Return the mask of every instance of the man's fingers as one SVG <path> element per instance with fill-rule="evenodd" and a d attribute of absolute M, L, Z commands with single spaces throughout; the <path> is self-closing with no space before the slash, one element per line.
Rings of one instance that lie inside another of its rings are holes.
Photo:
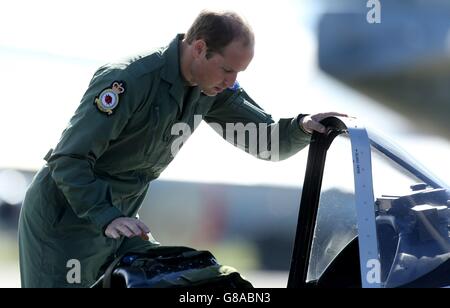
<path fill-rule="evenodd" d="M 321 123 L 320 123 L 316 121 L 311 121 L 310 124 L 311 127 L 309 128 L 312 130 L 317 131 L 321 133 L 325 133 L 326 131 L 325 125 L 324 127 Z"/>
<path fill-rule="evenodd" d="M 131 238 L 133 237 L 138 236 L 148 241 L 150 231 L 148 227 L 142 222 L 139 219 L 135 218 L 124 217 L 120 217 L 115 220 L 109 224 L 105 231 L 105 236 L 116 239 L 120 238 L 121 235 Z"/>
<path fill-rule="evenodd" d="M 148 235 L 150 232 L 149 228 L 142 222 L 141 221 L 137 219 L 136 221 L 142 232 L 140 236 L 143 240 L 147 241 L 149 240 L 149 236 Z"/>
<path fill-rule="evenodd" d="M 146 234 L 150 232 L 150 229 L 141 221 L 137 219 L 138 220 L 136 220 L 139 227 L 142 231 L 142 232 Z"/>
<path fill-rule="evenodd" d="M 133 220 L 128 220 L 122 223 L 131 231 L 131 235 L 129 236 L 125 234 L 128 237 L 132 237 L 137 236 L 141 237 L 145 240 L 149 240 L 147 235 L 150 231 L 149 229 L 144 223 L 137 219 L 131 219 Z"/>
<path fill-rule="evenodd" d="M 305 117 L 302 123 L 304 129 L 310 132 L 316 131 L 320 133 L 326 133 L 327 131 L 326 127 L 319 122 L 328 117 L 335 116 L 348 117 L 348 115 L 346 114 L 335 112 L 327 112 L 325 113 L 321 113 L 317 114 L 307 117 Z"/>
<path fill-rule="evenodd" d="M 346 114 L 334 112 L 328 112 L 324 113 L 320 113 L 313 116 L 312 117 L 314 120 L 319 121 L 320 121 L 328 117 L 334 116 L 338 116 L 347 117 L 349 116 Z"/>
<path fill-rule="evenodd" d="M 343 113 L 333 112 L 329 112 L 325 114 L 327 114 L 327 118 L 329 116 L 339 116 L 348 117 L 348 115 Z"/>
<path fill-rule="evenodd" d="M 119 233 L 114 229 L 112 228 L 105 230 L 105 235 L 110 238 L 116 239 L 120 238 L 120 237 Z"/>
<path fill-rule="evenodd" d="M 136 236 L 140 236 L 142 233 L 142 231 L 139 225 L 137 220 L 131 220 L 127 221 L 124 221 L 123 224 L 124 225 Z"/>
<path fill-rule="evenodd" d="M 311 133 L 314 131 L 317 131 L 321 133 L 325 133 L 326 131 L 325 127 L 318 121 L 312 117 L 307 117 L 309 118 L 305 118 L 304 122 L 302 124 L 304 129 Z"/>
<path fill-rule="evenodd" d="M 133 232 L 125 225 L 118 225 L 117 227 L 116 225 L 116 230 L 118 230 L 120 234 L 121 234 L 129 238 L 134 236 Z"/>

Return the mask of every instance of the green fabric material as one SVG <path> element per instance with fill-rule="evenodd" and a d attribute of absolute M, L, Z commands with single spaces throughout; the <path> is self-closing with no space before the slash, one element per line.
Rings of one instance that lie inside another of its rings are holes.
<path fill-rule="evenodd" d="M 193 132 L 198 125 L 194 120 L 194 115 L 200 115 L 209 123 L 267 123 L 278 128 L 280 132 L 280 160 L 290 156 L 309 144 L 310 137 L 302 132 L 293 118 L 283 119 L 276 123 L 242 89 L 234 90 L 229 89 L 214 97 L 203 96 L 198 87 L 187 87 L 180 73 L 179 58 L 179 43 L 184 35 L 178 35 L 168 46 L 118 63 L 104 65 L 95 73 L 84 96 L 54 150 L 46 156 L 47 164 L 39 171 L 28 190 L 23 204 L 19 226 L 19 242 L 22 285 L 26 287 L 49 286 L 74 287 L 91 285 L 99 275 L 99 270 L 106 261 L 115 255 L 126 239 L 115 240 L 104 237 L 103 230 L 112 220 L 121 216 L 135 217 L 152 180 L 156 179 L 172 160 L 171 145 L 181 136 L 172 134 L 173 125 L 180 122 L 187 123 Z M 104 90 L 110 88 L 114 82 L 122 82 L 125 91 L 119 95 L 119 103 L 110 116 L 98 109 L 95 101 Z M 66 280 L 67 269 L 66 264 L 69 259 L 80 260 L 82 271 L 81 284 L 68 284 Z M 158 245 L 155 241 L 135 244 L 146 247 Z M 238 147 L 244 149 L 249 146 L 244 143 Z M 257 157 L 270 159 L 257 153 Z"/>

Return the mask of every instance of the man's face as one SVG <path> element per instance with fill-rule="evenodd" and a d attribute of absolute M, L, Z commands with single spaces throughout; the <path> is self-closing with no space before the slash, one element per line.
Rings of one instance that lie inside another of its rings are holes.
<path fill-rule="evenodd" d="M 234 41 L 225 48 L 223 54 L 215 53 L 208 59 L 206 57 L 207 47 L 202 40 L 203 44 L 199 43 L 199 46 L 194 46 L 196 53 L 197 51 L 196 57 L 191 66 L 191 72 L 194 82 L 199 86 L 203 93 L 209 96 L 214 96 L 231 86 L 235 83 L 238 73 L 245 70 L 253 58 L 254 50 L 253 46 L 251 45 L 244 47 L 241 41 Z"/>

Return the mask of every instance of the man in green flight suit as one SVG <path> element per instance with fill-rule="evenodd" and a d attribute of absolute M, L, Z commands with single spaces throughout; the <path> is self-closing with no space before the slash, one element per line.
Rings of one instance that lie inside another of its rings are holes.
<path fill-rule="evenodd" d="M 257 143 L 256 157 L 267 159 L 284 159 L 294 154 L 309 144 L 311 131 L 326 132 L 319 121 L 328 116 L 341 114 L 329 113 L 313 115 L 302 115 L 274 122 L 269 114 L 265 113 L 236 82 L 237 73 L 245 70 L 253 58 L 254 46 L 254 35 L 249 25 L 233 12 L 210 12 L 204 11 L 196 19 L 186 35 L 178 34 L 168 47 L 118 63 L 103 66 L 95 73 L 81 102 L 55 149 L 45 156 L 46 163 L 35 177 L 26 194 L 19 221 L 19 238 L 21 281 L 23 287 L 88 287 L 100 276 L 102 267 L 117 256 L 128 251 L 145 251 L 160 244 L 150 236 L 148 227 L 136 217 L 151 181 L 157 178 L 175 155 L 172 145 L 178 137 L 171 129 L 178 123 L 184 123 L 193 131 L 198 124 L 194 119 L 197 115 L 213 126 L 225 127 L 229 124 L 265 124 L 270 132 L 267 136 L 269 146 L 277 138 L 277 153 L 272 153 Z M 79 265 L 80 277 L 71 280 L 67 272 L 75 265 Z M 244 139 L 238 146 L 248 150 L 253 140 Z"/>

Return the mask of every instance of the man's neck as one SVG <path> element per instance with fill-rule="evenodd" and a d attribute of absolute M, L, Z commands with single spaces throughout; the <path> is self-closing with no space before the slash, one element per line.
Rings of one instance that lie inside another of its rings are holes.
<path fill-rule="evenodd" d="M 179 58 L 180 56 L 179 64 L 180 62 L 180 69 L 182 77 L 186 83 L 190 86 L 196 86 L 195 82 L 193 82 L 193 78 L 190 69 L 192 61 L 189 50 L 190 49 L 190 45 L 183 39 L 180 43 Z"/>

